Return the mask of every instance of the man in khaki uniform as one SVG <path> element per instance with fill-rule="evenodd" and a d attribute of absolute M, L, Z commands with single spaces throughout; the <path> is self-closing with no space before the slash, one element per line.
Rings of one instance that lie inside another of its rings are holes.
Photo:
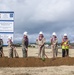
<path fill-rule="evenodd" d="M 44 60 L 45 56 L 45 39 L 42 32 L 41 33 L 40 31 L 39 36 L 36 40 L 37 46 L 38 44 L 39 51 L 38 56 Z M 42 54 L 42 55 L 41 56 L 41 54 Z"/>
<path fill-rule="evenodd" d="M 22 41 L 22 48 L 23 56 L 24 58 L 28 57 L 28 44 L 29 42 L 27 32 L 24 32 L 24 35 Z"/>
<path fill-rule="evenodd" d="M 9 54 L 9 58 L 13 58 L 13 44 L 11 36 L 8 37 L 8 41 L 7 44 L 8 42 Z"/>
<path fill-rule="evenodd" d="M 57 55 L 58 51 L 57 44 L 58 42 L 57 37 L 55 31 L 52 35 L 51 42 L 51 48 L 53 53 L 53 57 L 54 59 Z"/>
<path fill-rule="evenodd" d="M 0 37 L 0 57 L 4 56 L 3 55 L 3 41 Z"/>

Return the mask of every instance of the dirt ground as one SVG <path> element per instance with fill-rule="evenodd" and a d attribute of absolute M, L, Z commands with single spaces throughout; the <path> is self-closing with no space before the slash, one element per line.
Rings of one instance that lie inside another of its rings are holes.
<path fill-rule="evenodd" d="M 44 60 L 46 61 L 42 61 L 39 57 L 38 59 L 38 49 L 36 48 L 29 48 L 28 53 L 28 58 L 22 58 L 22 50 L 23 49 L 19 48 L 16 49 L 20 58 L 8 58 L 8 52 L 9 54 L 8 49 L 7 47 L 4 47 L 4 53 L 5 57 L 1 58 L 0 59 L 0 75 L 9 75 L 7 74 L 12 75 L 74 75 L 74 50 L 72 49 L 70 49 L 69 55 L 71 56 L 69 57 L 62 58 L 61 55 L 61 49 L 58 50 L 58 56 L 54 61 L 52 58 L 52 53 L 51 49 L 46 49 L 46 55 L 49 57 Z"/>
<path fill-rule="evenodd" d="M 54 60 L 51 58 L 48 59 L 47 57 L 44 62 L 42 59 L 38 58 L 31 57 L 25 58 L 9 58 L 5 57 L 7 58 L 0 58 L 0 67 L 45 67 L 54 66 L 58 66 L 65 65 L 70 66 L 74 65 L 74 57 L 58 58 L 54 59 Z"/>

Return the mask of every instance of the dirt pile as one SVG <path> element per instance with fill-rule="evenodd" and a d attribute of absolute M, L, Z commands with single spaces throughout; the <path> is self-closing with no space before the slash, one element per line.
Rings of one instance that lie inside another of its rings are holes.
<path fill-rule="evenodd" d="M 0 58 L 0 67 L 40 67 L 51 66 L 55 66 L 68 65 L 74 65 L 74 57 L 69 57 L 61 58 L 57 58 L 53 60 L 52 58 L 46 58 L 44 62 L 42 59 L 38 58 L 31 57 L 25 58 L 12 58 L 2 57 L 4 58 Z"/>

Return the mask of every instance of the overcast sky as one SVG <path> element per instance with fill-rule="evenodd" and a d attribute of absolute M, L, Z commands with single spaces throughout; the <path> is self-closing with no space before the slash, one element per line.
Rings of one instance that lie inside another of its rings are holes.
<path fill-rule="evenodd" d="M 73 38 L 72 36 L 74 36 L 74 0 L 0 0 L 0 10 L 3 11 L 14 11 L 15 15 L 15 39 L 14 37 L 15 41 L 21 40 L 19 41 L 21 41 L 23 34 L 24 31 L 27 31 L 28 33 L 30 42 L 35 42 L 35 40 L 37 37 L 39 32 L 41 31 L 44 33 L 44 37 L 45 35 L 47 42 L 51 36 L 53 32 L 56 32 L 60 42 L 62 35 L 63 37 L 64 32 L 65 34 L 66 32 L 71 40 L 71 36 Z"/>

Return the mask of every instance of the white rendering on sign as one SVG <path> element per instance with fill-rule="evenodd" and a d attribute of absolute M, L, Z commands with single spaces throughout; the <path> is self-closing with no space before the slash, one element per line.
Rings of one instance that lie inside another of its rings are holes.
<path fill-rule="evenodd" d="M 14 29 L 14 12 L 12 11 L 0 11 L 0 35 L 3 40 L 3 44 L 6 45 L 8 45 L 7 40 L 8 42 L 8 37 L 11 36 L 13 41 Z"/>
<path fill-rule="evenodd" d="M 14 23 L 13 22 L 1 21 L 0 22 L 0 32 L 14 32 Z"/>

